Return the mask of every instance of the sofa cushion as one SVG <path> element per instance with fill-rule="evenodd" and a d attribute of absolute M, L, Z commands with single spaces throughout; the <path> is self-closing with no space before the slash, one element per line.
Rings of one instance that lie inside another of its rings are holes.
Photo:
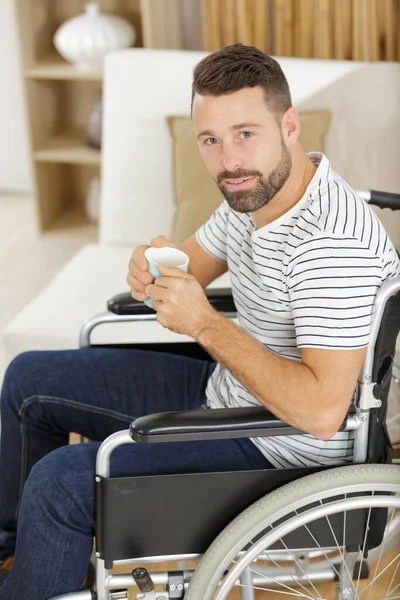
<path fill-rule="evenodd" d="M 191 119 L 186 116 L 168 116 L 167 120 L 173 140 L 173 163 L 175 211 L 172 238 L 174 242 L 181 242 L 195 232 L 209 217 L 221 202 L 223 198 L 218 188 L 206 169 L 200 156 L 196 139 L 194 135 Z M 306 112 L 300 112 L 300 119 L 301 130 L 300 139 L 305 151 L 317 151 L 324 152 L 324 138 L 329 128 L 331 113 L 328 109 Z"/>
<path fill-rule="evenodd" d="M 104 246 L 96 244 L 88 244 L 76 254 L 43 291 L 30 302 L 4 330 L 4 342 L 7 361 L 11 361 L 17 354 L 29 350 L 78 348 L 80 330 L 85 321 L 99 313 L 105 312 L 107 308 L 107 300 L 118 293 L 130 291 L 126 283 L 127 265 L 132 249 L 128 247 Z M 101 325 L 93 331 L 92 341 L 96 344 L 188 341 L 190 338 L 172 332 L 164 328 L 155 321 L 143 321 L 105 324 Z M 225 274 L 212 283 L 209 287 L 230 287 L 229 274 Z"/>

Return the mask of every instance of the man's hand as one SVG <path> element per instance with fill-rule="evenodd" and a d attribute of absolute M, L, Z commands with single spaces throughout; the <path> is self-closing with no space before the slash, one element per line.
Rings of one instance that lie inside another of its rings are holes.
<path fill-rule="evenodd" d="M 145 287 L 153 281 L 153 278 L 148 271 L 148 264 L 144 254 L 145 250 L 151 246 L 160 248 L 163 247 L 172 247 L 177 248 L 164 236 L 158 236 L 150 241 L 150 245 L 143 245 L 136 248 L 131 256 L 128 267 L 129 271 L 126 280 L 131 289 L 131 294 L 133 298 L 139 301 L 145 301 L 148 297 L 145 291 Z"/>
<path fill-rule="evenodd" d="M 193 276 L 185 273 L 176 267 L 159 266 L 158 268 L 162 276 L 156 279 L 154 283 L 146 286 L 145 291 L 148 297 L 152 298 L 152 308 L 157 311 L 157 320 L 162 326 L 175 332 L 197 338 L 207 320 L 214 318 L 216 314 L 207 299 L 200 284 Z"/>

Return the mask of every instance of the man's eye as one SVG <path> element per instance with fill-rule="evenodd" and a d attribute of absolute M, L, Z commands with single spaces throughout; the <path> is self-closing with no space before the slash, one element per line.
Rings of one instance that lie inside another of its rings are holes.
<path fill-rule="evenodd" d="M 205 141 L 205 144 L 208 145 L 215 145 L 217 142 L 216 138 L 211 138 L 213 137 L 209 138 L 208 137 Z"/>
<path fill-rule="evenodd" d="M 243 133 L 242 131 L 240 135 L 245 139 L 247 139 L 251 137 L 252 135 L 252 133 L 248 131 L 244 131 Z"/>

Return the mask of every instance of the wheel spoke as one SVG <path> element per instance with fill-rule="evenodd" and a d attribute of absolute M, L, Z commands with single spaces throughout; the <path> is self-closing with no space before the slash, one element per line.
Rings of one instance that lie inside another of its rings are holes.
<path fill-rule="evenodd" d="M 376 570 L 375 572 L 372 581 L 364 588 L 360 594 L 360 596 L 365 593 L 365 591 L 371 587 L 374 583 L 377 580 L 381 577 L 394 562 L 395 560 L 400 558 L 400 554 L 396 554 L 398 555 L 381 571 L 377 577 L 375 577 L 376 573 Z"/>
<path fill-rule="evenodd" d="M 382 545 L 381 550 L 379 555 L 378 560 L 376 564 L 374 573 L 372 579 L 372 584 L 375 580 L 375 577 L 378 570 L 381 559 L 381 558 L 383 554 L 384 545 Z M 367 600 L 370 600 L 370 598 L 372 590 L 372 585 L 371 585 Z M 369 512 L 371 513 L 371 508 Z"/>
<path fill-rule="evenodd" d="M 295 563 L 303 574 L 305 578 L 309 581 L 309 583 L 312 587 L 319 598 L 320 596 L 320 595 L 318 591 L 315 587 L 313 583 L 309 578 L 302 567 L 301 566 L 298 562 L 295 557 L 295 555 L 293 555 L 293 559 Z M 288 547 L 282 538 L 281 542 L 288 551 L 289 549 Z M 295 511 L 296 513 L 297 515 L 297 511 Z"/>
<path fill-rule="evenodd" d="M 327 522 L 334 540 L 336 544 L 339 554 L 341 558 L 341 563 L 344 567 L 347 572 L 348 577 L 348 581 L 351 582 L 352 588 L 356 595 L 356 598 L 358 598 L 357 592 L 355 588 L 352 576 L 349 571 L 345 557 L 339 544 L 333 529 L 328 515 L 324 518 Z M 320 504 L 322 507 L 323 503 L 320 499 Z M 347 494 L 345 494 L 345 499 L 347 499 Z M 339 579 L 341 575 L 339 572 Z M 345 543 L 345 540 L 342 541 Z"/>
<path fill-rule="evenodd" d="M 372 591 L 372 586 L 373 582 L 377 579 L 376 577 L 383 554 L 384 549 L 386 541 L 384 541 L 381 545 L 381 549 L 379 555 L 375 568 L 371 583 L 367 586 L 371 585 L 367 600 L 370 600 L 370 598 Z M 392 521 L 395 511 L 393 511 L 391 517 L 389 524 L 389 527 Z M 382 571 L 378 577 L 382 574 L 383 571 Z M 371 513 L 371 508 L 370 511 Z M 364 590 L 365 591 L 366 587 Z"/>
<path fill-rule="evenodd" d="M 386 596 L 388 596 L 392 593 L 391 590 L 392 585 L 395 579 L 395 577 L 400 565 L 400 561 L 399 561 L 390 581 L 386 592 Z M 394 510 L 393 509 L 390 521 L 387 527 L 390 529 L 394 516 L 394 515 L 396 511 Z M 399 583 L 394 589 L 393 592 L 400 585 Z"/>
<path fill-rule="evenodd" d="M 321 547 L 320 546 L 317 540 L 309 528 L 307 524 L 303 525 L 303 526 L 307 531 L 310 536 L 318 547 L 325 558 L 326 559 L 338 578 L 340 576 L 339 572 L 328 556 L 325 550 Z M 297 510 L 295 514 L 299 514 Z"/>
<path fill-rule="evenodd" d="M 303 597 L 312 598 L 308 594 L 308 590 L 301 582 L 296 580 L 296 576 L 290 573 L 281 565 L 277 562 L 271 558 L 271 562 L 277 566 L 280 569 L 290 578 L 297 584 L 306 592 L 307 596 L 301 596 Z M 302 569 L 304 575 L 308 580 L 318 595 L 318 599 L 321 598 L 318 591 L 306 575 Z M 275 580 L 278 584 L 290 590 L 294 589 L 287 585 L 282 582 Z M 265 573 L 257 572 L 252 566 L 251 569 L 254 573 L 262 576 Z M 299 590 L 293 590 L 298 594 L 300 593 Z"/>
<path fill-rule="evenodd" d="M 314 597 L 307 595 L 297 590 L 293 590 L 292 588 L 287 588 L 292 591 L 287 592 L 282 590 L 278 590 L 274 588 L 270 589 L 265 587 L 253 586 L 253 590 L 259 590 L 265 592 L 270 592 L 276 594 L 280 594 L 292 596 L 296 596 L 298 598 L 304 598 L 307 600 L 329 600 L 326 598 L 324 598 L 319 595 L 317 599 Z M 248 587 L 241 584 L 237 584 L 237 587 Z"/>
<path fill-rule="evenodd" d="M 386 596 L 392 598 L 393 598 L 392 594 L 400 587 L 400 583 L 398 584 L 397 584 L 395 588 L 392 589 L 390 593 L 386 593 Z M 400 565 L 400 560 L 399 563 Z"/>
<path fill-rule="evenodd" d="M 369 530 L 369 526 L 371 513 L 371 509 L 369 509 L 367 522 L 366 525 L 362 548 L 361 555 L 360 565 L 358 570 L 357 581 L 356 590 L 356 594 L 358 594 L 358 590 L 360 581 L 360 578 L 362 566 L 364 551 L 364 550 L 366 546 L 366 542 Z"/>
<path fill-rule="evenodd" d="M 296 582 L 295 577 L 291 574 L 283 567 L 273 559 L 271 559 L 271 562 L 284 572 L 288 577 L 294 580 L 294 582 L 298 583 L 300 587 L 304 589 L 307 595 L 302 594 L 299 590 L 295 590 L 291 587 L 282 582 L 274 580 L 276 583 L 285 588 L 296 595 L 304 598 L 308 598 L 311 600 L 316 600 L 308 595 L 308 591 L 304 585 L 300 582 Z M 253 567 L 249 567 L 250 571 L 256 575 L 265 576 L 265 573 L 258 571 Z M 233 561 L 234 565 L 238 561 Z M 240 584 L 241 587 L 244 587 L 243 584 Z M 318 600 L 320 600 L 320 596 L 318 596 Z M 253 588 L 257 589 L 254 585 Z M 318 594 L 317 590 L 314 591 Z M 283 593 L 289 593 L 288 591 Z M 260 588 L 265 589 L 266 588 Z"/>

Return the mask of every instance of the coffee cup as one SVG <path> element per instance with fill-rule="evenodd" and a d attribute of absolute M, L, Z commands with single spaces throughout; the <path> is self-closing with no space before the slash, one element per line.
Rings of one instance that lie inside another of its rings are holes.
<path fill-rule="evenodd" d="M 184 272 L 188 272 L 189 258 L 182 250 L 170 247 L 164 247 L 160 248 L 150 247 L 145 250 L 144 255 L 148 263 L 148 271 L 152 276 L 154 280 L 161 276 L 161 274 L 158 269 L 158 266 L 172 266 L 178 268 Z M 148 298 L 144 302 L 147 306 L 152 307 L 152 299 Z"/>

